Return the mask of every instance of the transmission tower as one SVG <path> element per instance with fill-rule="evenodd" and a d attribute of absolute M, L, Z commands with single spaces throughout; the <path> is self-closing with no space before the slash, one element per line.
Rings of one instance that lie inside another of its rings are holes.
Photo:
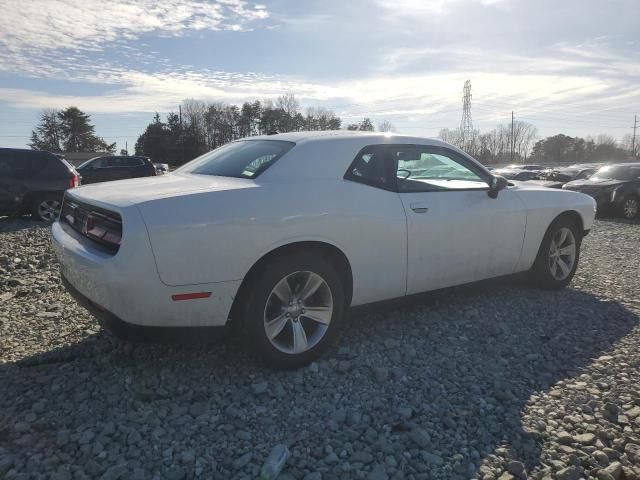
<path fill-rule="evenodd" d="M 468 151 L 473 139 L 473 127 L 471 113 L 471 101 L 472 97 L 471 90 L 471 84 L 470 80 L 466 80 L 463 89 L 463 110 L 460 128 L 462 139 L 462 148 L 466 151 Z"/>

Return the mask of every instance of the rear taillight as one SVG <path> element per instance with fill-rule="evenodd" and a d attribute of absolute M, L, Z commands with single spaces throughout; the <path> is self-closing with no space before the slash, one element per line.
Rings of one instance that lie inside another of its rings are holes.
<path fill-rule="evenodd" d="M 77 173 L 73 172 L 70 172 L 69 181 L 68 187 L 69 189 L 77 187 L 80 185 L 80 177 Z"/>
<path fill-rule="evenodd" d="M 119 218 L 112 217 L 101 213 L 94 212 L 90 212 L 87 217 L 85 225 L 83 227 L 84 233 L 90 238 L 112 249 L 117 250 L 120 246 L 122 235 L 122 224 Z"/>
<path fill-rule="evenodd" d="M 64 200 L 60 217 L 62 221 L 66 221 L 72 228 L 83 235 L 106 248 L 113 254 L 118 251 L 122 237 L 122 223 L 120 215 L 118 213 L 85 204 L 77 201 L 67 192 Z"/>

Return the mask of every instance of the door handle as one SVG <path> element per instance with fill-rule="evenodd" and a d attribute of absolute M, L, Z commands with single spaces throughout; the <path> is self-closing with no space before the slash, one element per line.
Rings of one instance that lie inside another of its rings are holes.
<path fill-rule="evenodd" d="M 412 203 L 411 202 L 410 207 L 414 212 L 419 213 L 424 213 L 428 212 L 429 208 L 423 203 Z"/>

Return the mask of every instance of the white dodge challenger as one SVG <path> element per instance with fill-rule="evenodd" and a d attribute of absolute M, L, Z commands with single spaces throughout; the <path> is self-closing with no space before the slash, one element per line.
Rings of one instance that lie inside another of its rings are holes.
<path fill-rule="evenodd" d="M 219 327 L 236 322 L 252 346 L 269 363 L 284 367 L 301 366 L 320 356 L 338 332 L 344 308 L 525 271 L 538 286 L 561 289 L 571 281 L 578 264 L 581 240 L 593 225 L 596 204 L 591 197 L 576 192 L 509 185 L 459 149 L 437 140 L 396 135 L 349 132 L 299 132 L 242 139 L 211 151 L 170 174 L 80 187 L 66 194 L 59 220 L 52 225 L 51 237 L 66 288 L 108 329 L 120 335 L 144 333 L 150 328 Z"/>

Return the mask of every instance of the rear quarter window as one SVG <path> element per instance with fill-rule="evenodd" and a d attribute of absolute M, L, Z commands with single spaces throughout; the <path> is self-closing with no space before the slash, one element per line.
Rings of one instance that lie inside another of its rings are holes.
<path fill-rule="evenodd" d="M 242 178 L 256 178 L 296 145 L 292 142 L 275 140 L 242 140 L 227 144 L 199 157 L 177 170 L 185 173 Z"/>
<path fill-rule="evenodd" d="M 143 166 L 144 164 L 144 160 L 140 158 L 133 157 L 125 158 L 127 157 L 123 158 L 123 166 L 132 167 L 136 167 Z"/>

